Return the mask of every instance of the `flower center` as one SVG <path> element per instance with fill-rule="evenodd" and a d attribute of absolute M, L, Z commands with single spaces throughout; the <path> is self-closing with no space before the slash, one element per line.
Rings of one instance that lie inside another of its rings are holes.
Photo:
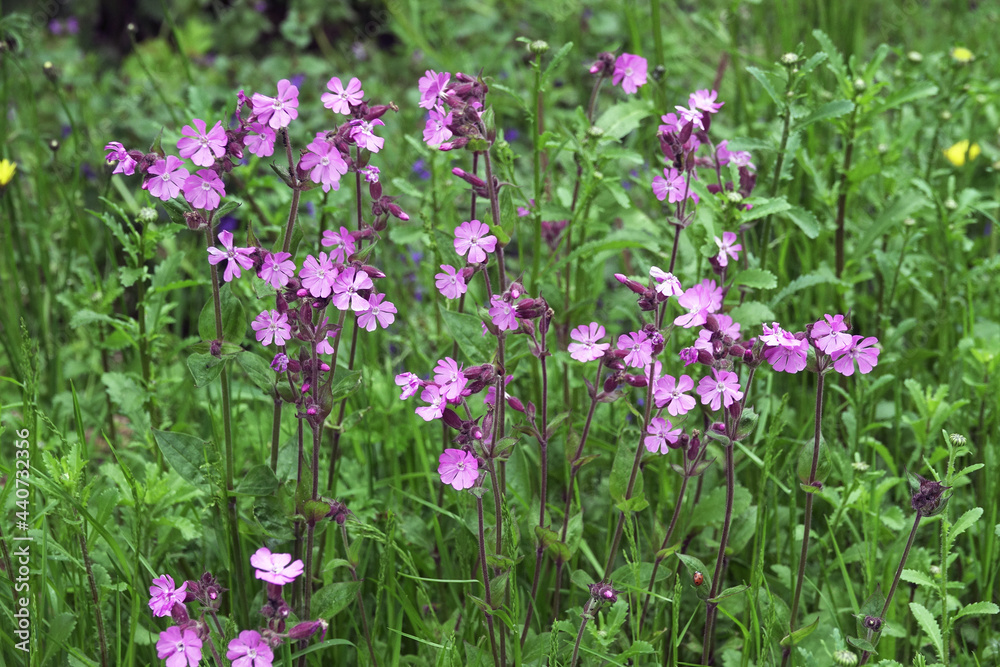
<path fill-rule="evenodd" d="M 456 463 L 456 468 L 460 471 L 464 471 L 465 467 L 465 463 L 463 462 L 460 462 Z"/>
<path fill-rule="evenodd" d="M 325 156 L 321 158 L 320 163 L 322 165 L 325 167 L 329 166 L 330 162 L 329 158 Z"/>
<path fill-rule="evenodd" d="M 211 185 L 208 181 L 203 181 L 201 188 L 205 191 L 207 191 L 211 189 Z"/>
<path fill-rule="evenodd" d="M 625 75 L 630 78 L 633 74 L 633 71 L 631 67 L 627 67 L 624 71 L 625 71 Z"/>

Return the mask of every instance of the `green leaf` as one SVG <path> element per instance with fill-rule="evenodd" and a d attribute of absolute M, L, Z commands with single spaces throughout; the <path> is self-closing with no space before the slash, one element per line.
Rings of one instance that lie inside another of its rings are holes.
<path fill-rule="evenodd" d="M 541 85 L 544 90 L 549 80 L 554 73 L 556 69 L 563 61 L 569 53 L 573 46 L 573 42 L 568 42 L 561 47 L 553 56 L 550 62 L 545 68 L 541 77 Z"/>
<path fill-rule="evenodd" d="M 184 215 L 192 210 L 190 206 L 181 198 L 177 198 L 164 201 L 162 203 L 171 221 L 187 228 L 187 222 Z"/>
<path fill-rule="evenodd" d="M 215 212 L 214 219 L 219 220 L 225 215 L 241 206 L 243 202 L 232 199 L 228 199 L 223 202 Z"/>
<path fill-rule="evenodd" d="M 317 617 L 328 621 L 354 601 L 362 585 L 362 581 L 348 581 L 329 584 L 312 595 L 311 605 L 313 610 L 321 610 Z"/>
<path fill-rule="evenodd" d="M 781 109 L 785 108 L 786 101 L 783 96 L 778 93 L 773 82 L 771 80 L 771 76 L 758 68 L 750 66 L 746 68 L 747 72 L 751 74 L 761 85 L 775 103 Z"/>
<path fill-rule="evenodd" d="M 776 317 L 773 311 L 765 304 L 755 301 L 747 301 L 733 309 L 729 314 L 736 321 L 747 328 L 755 328 L 763 322 L 774 321 Z"/>
<path fill-rule="evenodd" d="M 333 381 L 331 389 L 331 401 L 335 403 L 345 398 L 355 391 L 361 386 L 362 380 L 362 372 L 355 370 L 349 370 L 342 368 L 337 368 L 334 373 Z"/>
<path fill-rule="evenodd" d="M 712 598 L 708 601 L 717 603 L 727 598 L 738 595 L 749 589 L 748 585 L 744 584 L 727 588 L 720 593 L 714 598 Z"/>
<path fill-rule="evenodd" d="M 827 120 L 841 116 L 853 110 L 855 105 L 851 100 L 834 100 L 819 107 L 795 124 L 795 130 L 799 131 L 814 123 Z"/>
<path fill-rule="evenodd" d="M 609 478 L 609 490 L 615 504 L 621 503 L 626 500 L 625 496 L 635 457 L 635 453 L 632 449 L 628 438 L 620 437 Z M 641 493 L 643 486 L 643 476 L 639 471 L 633 490 L 633 496 L 637 496 Z"/>
<path fill-rule="evenodd" d="M 939 625 L 935 617 L 928 609 L 918 602 L 911 602 L 909 606 L 914 617 L 921 628 L 928 637 L 935 648 L 940 659 L 943 659 L 943 641 Z"/>
<path fill-rule="evenodd" d="M 274 388 L 274 382 L 276 375 L 267 361 L 255 353 L 249 352 L 244 352 L 236 355 L 236 361 L 246 373 L 251 382 L 263 391 L 266 395 L 271 396 Z"/>
<path fill-rule="evenodd" d="M 646 100 L 634 100 L 628 102 L 616 104 L 605 111 L 596 121 L 595 126 L 603 130 L 605 139 L 619 140 L 640 126 L 641 121 L 652 115 L 652 103 Z"/>
<path fill-rule="evenodd" d="M 220 375 L 224 367 L 223 359 L 219 358 L 207 353 L 195 353 L 188 356 L 187 361 L 187 365 L 194 379 L 196 387 L 204 387 L 215 381 Z"/>
<path fill-rule="evenodd" d="M 772 142 L 764 139 L 744 137 L 739 137 L 734 139 L 729 140 L 727 144 L 727 149 L 731 151 L 748 151 L 752 152 L 767 151 L 773 151 L 777 149 Z"/>
<path fill-rule="evenodd" d="M 482 321 L 478 317 L 464 313 L 447 310 L 443 305 L 439 305 L 439 309 L 446 328 L 451 338 L 456 341 L 464 354 L 473 364 L 487 363 L 492 359 L 495 351 L 493 337 L 487 338 L 482 335 Z"/>
<path fill-rule="evenodd" d="M 236 494 L 255 496 L 268 496 L 272 495 L 279 485 L 279 481 L 268 465 L 261 464 L 253 467 L 248 472 L 243 478 L 235 490 Z"/>
<path fill-rule="evenodd" d="M 841 282 L 829 269 L 825 267 L 800 276 L 781 289 L 771 300 L 770 305 L 773 308 L 788 296 L 804 289 L 818 285 L 833 284 L 840 284 Z"/>
<path fill-rule="evenodd" d="M 793 206 L 783 213 L 810 239 L 814 239 L 818 237 L 821 227 L 820 223 L 813 213 L 803 208 L 797 206 Z"/>
<path fill-rule="evenodd" d="M 755 220 L 774 214 L 783 212 L 788 210 L 793 207 L 782 197 L 767 199 L 760 199 L 754 198 L 746 200 L 745 203 L 753 204 L 753 209 L 742 214 L 742 222 L 749 222 Z"/>
<path fill-rule="evenodd" d="M 980 507 L 976 507 L 965 512 L 962 516 L 957 519 L 952 527 L 948 537 L 952 544 L 958 536 L 977 522 L 983 516 L 984 510 Z"/>
<path fill-rule="evenodd" d="M 848 637 L 846 640 L 848 644 L 863 651 L 866 651 L 874 656 L 877 652 L 874 645 L 868 641 L 860 638 L 852 637 Z"/>
<path fill-rule="evenodd" d="M 965 606 L 958 612 L 954 615 L 953 620 L 954 621 L 966 616 L 975 615 L 995 615 L 1000 613 L 1000 607 L 992 602 L 982 601 L 969 604 Z"/>
<path fill-rule="evenodd" d="M 197 437 L 182 433 L 152 429 L 155 441 L 167 462 L 181 477 L 194 485 L 207 491 L 210 487 L 209 482 L 200 468 L 206 463 L 206 442 Z"/>
<path fill-rule="evenodd" d="M 932 580 L 929 576 L 922 572 L 910 569 L 904 569 L 901 574 L 900 578 L 904 581 L 933 588 L 937 587 L 937 583 Z"/>
<path fill-rule="evenodd" d="M 712 584 L 712 572 L 699 558 L 686 554 L 680 553 L 675 554 L 690 572 L 692 578 L 696 572 L 701 572 L 704 578 L 703 582 L 699 587 L 710 591 Z"/>
<path fill-rule="evenodd" d="M 224 284 L 220 290 L 223 340 L 236 343 L 242 343 L 247 327 L 245 310 L 239 298 L 234 295 L 229 284 Z M 218 339 L 216 324 L 214 303 L 210 299 L 203 308 L 199 317 L 199 334 L 204 341 L 212 341 Z"/>
<path fill-rule="evenodd" d="M 734 285 L 742 285 L 757 289 L 773 289 L 777 283 L 775 275 L 769 271 L 762 269 L 746 269 L 738 273 L 734 280 Z"/>
<path fill-rule="evenodd" d="M 939 89 L 932 81 L 924 80 L 900 89 L 895 90 L 872 109 L 871 113 L 876 116 L 888 110 L 899 106 L 903 104 L 927 97 L 937 95 Z"/>
<path fill-rule="evenodd" d="M 781 640 L 780 645 L 783 647 L 794 646 L 813 633 L 818 626 L 820 616 L 817 616 L 812 623 L 806 626 L 799 628 L 787 635 Z"/>
<path fill-rule="evenodd" d="M 882 209 L 881 213 L 874 221 L 866 226 L 864 235 L 857 241 L 854 252 L 855 256 L 862 256 L 868 253 L 869 249 L 885 234 L 889 232 L 893 227 L 930 204 L 927 198 L 913 190 L 909 190 L 902 193 L 890 204 Z"/>

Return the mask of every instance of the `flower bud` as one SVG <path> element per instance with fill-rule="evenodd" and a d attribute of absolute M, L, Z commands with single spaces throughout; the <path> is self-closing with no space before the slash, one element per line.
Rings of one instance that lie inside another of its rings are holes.
<path fill-rule="evenodd" d="M 321 632 L 321 639 L 324 638 L 328 627 L 328 623 L 322 619 L 313 621 L 302 622 L 293 627 L 288 633 L 289 639 L 296 640 L 308 639 L 318 632 Z"/>

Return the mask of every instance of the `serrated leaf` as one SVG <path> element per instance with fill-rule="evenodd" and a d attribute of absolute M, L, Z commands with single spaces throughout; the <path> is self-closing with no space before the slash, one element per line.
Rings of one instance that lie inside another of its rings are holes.
<path fill-rule="evenodd" d="M 742 222 L 748 222 L 762 218 L 771 215 L 789 210 L 792 206 L 782 197 L 767 199 L 763 199 L 755 201 L 751 200 L 745 203 L 753 204 L 753 209 L 742 213 Z"/>
<path fill-rule="evenodd" d="M 918 602 L 911 602 L 909 606 L 914 617 L 921 628 L 928 637 L 935 648 L 939 658 L 943 660 L 943 641 L 939 625 L 935 617 L 928 609 Z"/>
<path fill-rule="evenodd" d="M 279 481 L 271 470 L 269 466 L 261 464 L 253 467 L 249 470 L 240 482 L 235 490 L 236 494 L 255 496 L 268 496 L 272 495 L 279 485 Z"/>
<path fill-rule="evenodd" d="M 855 105 L 851 100 L 835 100 L 820 106 L 795 124 L 795 130 L 799 131 L 814 123 L 839 117 L 853 110 Z"/>
<path fill-rule="evenodd" d="M 806 626 L 799 628 L 787 635 L 781 640 L 780 645 L 783 647 L 794 646 L 813 633 L 818 626 L 820 616 L 817 616 L 812 623 Z"/>
<path fill-rule="evenodd" d="M 983 516 L 984 510 L 980 507 L 976 507 L 967 511 L 960 517 L 954 523 L 949 534 L 949 540 L 953 543 L 958 536 L 977 522 Z"/>
<path fill-rule="evenodd" d="M 595 126 L 603 130 L 605 139 L 619 140 L 637 128 L 643 120 L 652 115 L 652 104 L 646 100 L 633 100 L 628 102 L 616 104 L 608 109 L 597 119 Z"/>
<path fill-rule="evenodd" d="M 773 83 L 770 79 L 769 74 L 755 67 L 746 67 L 747 72 L 751 74 L 761 85 L 774 102 L 778 105 L 779 109 L 783 109 L 785 105 L 786 101 L 777 91 Z"/>
<path fill-rule="evenodd" d="M 762 269 L 746 269 L 739 272 L 734 279 L 734 285 L 741 285 L 757 289 L 773 289 L 777 283 L 776 276 L 768 270 Z"/>
<path fill-rule="evenodd" d="M 793 206 L 783 213 L 810 239 L 814 239 L 818 237 L 821 227 L 819 221 L 813 213 L 807 210 L 797 206 Z"/>
<path fill-rule="evenodd" d="M 901 574 L 900 578 L 904 581 L 933 588 L 938 585 L 927 575 L 920 571 L 909 569 L 904 569 Z"/>
<path fill-rule="evenodd" d="M 969 604 L 965 606 L 953 616 L 953 621 L 966 616 L 975 615 L 995 615 L 1000 613 L 1000 607 L 995 603 L 986 601 L 982 601 Z"/>
<path fill-rule="evenodd" d="M 318 612 L 316 617 L 328 620 L 353 602 L 362 585 L 362 581 L 348 581 L 329 584 L 313 594 L 311 602 L 312 609 Z"/>

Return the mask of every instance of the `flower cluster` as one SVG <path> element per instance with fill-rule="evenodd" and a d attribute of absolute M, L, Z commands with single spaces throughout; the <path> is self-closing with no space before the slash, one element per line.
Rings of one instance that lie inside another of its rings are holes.
<path fill-rule="evenodd" d="M 620 85 L 625 93 L 630 94 L 636 93 L 638 89 L 647 83 L 647 74 L 648 64 L 646 59 L 638 55 L 623 53 L 616 58 L 614 54 L 609 52 L 603 52 L 598 55 L 598 59 L 589 70 L 591 74 L 602 77 L 611 75 L 613 85 Z"/>
<path fill-rule="evenodd" d="M 427 70 L 418 83 L 420 98 L 419 106 L 428 111 L 423 134 L 424 143 L 443 152 L 465 147 L 470 140 L 485 139 L 492 141 L 491 131 L 484 126 L 481 116 L 488 87 L 481 80 L 463 73 L 456 73 L 453 80 L 451 73 Z"/>

